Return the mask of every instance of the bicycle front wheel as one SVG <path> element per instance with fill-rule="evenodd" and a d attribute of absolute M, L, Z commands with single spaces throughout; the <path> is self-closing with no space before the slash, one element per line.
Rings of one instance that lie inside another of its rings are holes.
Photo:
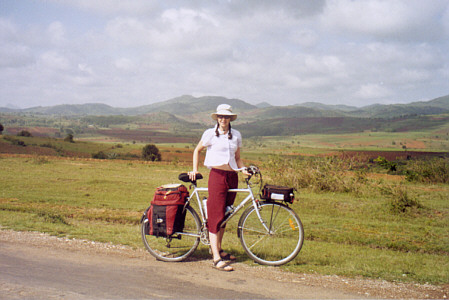
<path fill-rule="evenodd" d="M 200 238 L 200 234 L 201 222 L 195 210 L 189 206 L 186 209 L 186 215 L 184 229 L 182 232 L 176 232 L 170 236 L 166 237 L 158 237 L 151 235 L 147 235 L 145 232 L 146 223 L 148 223 L 148 219 L 145 217 L 141 224 L 141 233 L 143 242 L 146 248 L 156 259 L 169 262 L 176 262 L 185 260 L 195 251 L 199 244 Z"/>
<path fill-rule="evenodd" d="M 304 232 L 302 224 L 296 213 L 290 208 L 283 204 L 274 202 L 260 202 L 260 207 L 259 212 L 261 219 L 260 219 L 254 206 L 249 207 L 242 215 L 239 221 L 238 234 L 242 245 L 248 256 L 256 262 L 265 265 L 281 265 L 289 262 L 296 257 L 302 247 L 304 238 Z"/>

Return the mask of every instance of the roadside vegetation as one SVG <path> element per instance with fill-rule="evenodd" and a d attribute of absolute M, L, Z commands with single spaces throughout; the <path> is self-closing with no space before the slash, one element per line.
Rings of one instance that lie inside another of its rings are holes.
<path fill-rule="evenodd" d="M 314 273 L 355 277 L 360 276 L 387 280 L 439 284 L 449 284 L 449 212 L 448 157 L 436 155 L 398 159 L 382 156 L 368 157 L 365 152 L 355 153 L 325 151 L 306 155 L 292 155 L 284 148 L 285 153 L 259 155 L 258 151 L 244 150 L 244 159 L 259 166 L 263 173 L 265 182 L 296 187 L 297 195 L 293 207 L 303 222 L 305 229 L 305 244 L 297 258 L 281 268 L 298 273 Z M 5 228 L 46 232 L 54 235 L 127 245 L 142 249 L 139 231 L 139 223 L 141 215 L 150 202 L 155 188 L 163 184 L 177 182 L 177 175 L 190 169 L 193 146 L 189 144 L 157 144 L 162 159 L 145 161 L 141 158 L 145 144 L 74 142 L 35 137 L 1 136 L 0 149 L 12 144 L 11 138 L 24 142 L 26 146 L 13 147 L 42 149 L 42 144 L 54 145 L 50 149 L 59 149 L 60 155 L 45 155 L 39 152 L 19 155 L 8 153 L 0 154 L 0 225 Z M 234 219 L 225 238 L 230 251 L 238 256 L 239 261 L 254 264 L 245 254 L 235 234 L 238 217 Z M 94 160 L 91 154 L 100 151 L 107 153 L 134 153 L 136 157 L 129 159 L 112 158 Z M 208 249 L 203 246 L 194 254 L 193 259 L 209 258 Z M 201 183 L 207 185 L 207 169 L 201 169 L 206 177 Z"/>
<path fill-rule="evenodd" d="M 296 187 L 296 200 L 292 206 L 302 220 L 305 230 L 305 243 L 297 259 L 280 268 L 299 273 L 310 273 L 375 278 L 394 281 L 440 284 L 449 284 L 449 124 L 445 115 L 437 117 L 400 118 L 384 125 L 395 126 L 388 132 L 374 131 L 327 134 L 291 134 L 284 136 L 254 136 L 245 138 L 242 153 L 245 163 L 258 165 L 264 174 L 263 182 Z M 164 112 L 151 117 L 113 116 L 47 118 L 37 115 L 0 115 L 0 226 L 4 228 L 45 232 L 59 236 L 128 245 L 137 248 L 143 248 L 139 230 L 140 217 L 151 201 L 155 188 L 163 184 L 178 182 L 177 175 L 191 169 L 192 152 L 205 125 L 186 122 Z M 241 263 L 255 264 L 247 258 L 236 236 L 238 218 L 234 218 L 228 226 L 229 232 L 225 237 L 228 251 L 236 255 Z M 209 259 L 208 249 L 202 245 L 192 259 Z M 416 119 L 427 121 L 427 125 L 415 131 L 402 132 L 402 128 L 421 125 Z M 207 185 L 207 169 L 200 169 L 206 178 L 200 184 Z M 356 128 L 355 123 L 347 123 L 348 128 Z"/>

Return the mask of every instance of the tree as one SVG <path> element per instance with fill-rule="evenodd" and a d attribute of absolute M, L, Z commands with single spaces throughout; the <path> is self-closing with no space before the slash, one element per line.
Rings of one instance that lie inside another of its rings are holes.
<path fill-rule="evenodd" d="M 160 161 L 161 159 L 161 155 L 158 148 L 153 144 L 147 144 L 142 150 L 142 158 L 145 160 L 150 161 Z"/>
<path fill-rule="evenodd" d="M 75 142 L 73 138 L 74 138 L 73 134 L 68 134 L 64 139 L 65 143 L 66 142 L 74 143 Z"/>
<path fill-rule="evenodd" d="M 4 129 L 3 125 L 0 123 L 0 135 L 1 135 Z"/>

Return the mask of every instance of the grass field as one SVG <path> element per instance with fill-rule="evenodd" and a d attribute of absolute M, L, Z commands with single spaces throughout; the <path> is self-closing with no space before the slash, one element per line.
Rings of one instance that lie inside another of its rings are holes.
<path fill-rule="evenodd" d="M 405 181 L 403 176 L 392 176 L 381 172 L 364 175 L 358 190 L 346 192 L 324 190 L 318 191 L 305 187 L 298 190 L 298 200 L 292 206 L 303 221 L 306 238 L 303 249 L 295 260 L 280 268 L 299 273 L 334 274 L 355 277 L 359 276 L 396 281 L 406 281 L 437 284 L 449 284 L 449 184 L 435 184 L 413 183 Z M 156 187 L 168 183 L 178 182 L 177 175 L 191 168 L 189 162 L 181 160 L 149 163 L 136 160 L 96 160 L 92 159 L 35 155 L 18 155 L 0 154 L 0 225 L 6 228 L 47 232 L 54 235 L 127 245 L 138 248 L 144 248 L 140 239 L 139 224 L 141 214 L 149 204 Z M 419 201 L 421 207 L 402 214 L 392 213 L 389 208 L 394 191 L 406 189 L 409 196 Z M 235 234 L 238 218 L 234 218 L 229 225 L 225 241 L 226 249 L 237 255 L 240 261 L 253 264 L 246 256 Z M 191 155 L 192 147 L 187 144 L 179 147 L 167 144 L 161 147 L 165 154 Z M 275 180 L 273 165 L 262 163 L 261 167 L 267 180 Z M 208 250 L 202 246 L 193 256 L 207 258 Z M 256 152 L 247 151 L 245 159 L 259 159 Z"/>

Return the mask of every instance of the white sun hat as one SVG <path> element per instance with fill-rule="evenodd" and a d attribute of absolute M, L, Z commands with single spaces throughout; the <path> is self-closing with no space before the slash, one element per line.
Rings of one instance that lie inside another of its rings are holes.
<path fill-rule="evenodd" d="M 237 119 L 237 114 L 232 113 L 232 108 L 230 105 L 226 104 L 221 104 L 217 107 L 217 111 L 216 113 L 212 113 L 211 116 L 213 120 L 217 120 L 217 116 L 220 115 L 224 115 L 229 116 L 232 118 L 229 120 L 233 121 Z"/>

